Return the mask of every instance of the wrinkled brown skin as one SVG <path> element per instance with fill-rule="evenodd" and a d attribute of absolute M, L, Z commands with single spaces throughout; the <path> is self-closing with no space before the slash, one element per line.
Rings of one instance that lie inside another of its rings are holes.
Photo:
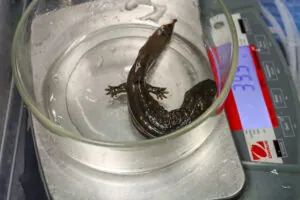
<path fill-rule="evenodd" d="M 150 69 L 154 67 L 159 56 L 170 42 L 173 32 L 174 26 L 177 20 L 175 19 L 171 23 L 160 26 L 148 39 L 144 45 L 140 50 L 136 59 L 129 73 L 126 83 L 123 83 L 118 86 L 110 86 L 106 90 L 108 95 L 114 96 L 121 93 L 127 93 L 129 110 L 132 121 L 137 130 L 147 138 L 153 138 L 162 136 L 170 133 L 190 123 L 206 111 L 209 106 L 213 103 L 217 90 L 216 84 L 213 80 L 207 79 L 198 83 L 195 85 L 185 93 L 182 105 L 177 109 L 168 111 L 155 100 L 150 94 L 151 93 L 156 94 L 157 98 L 166 98 L 165 94 L 167 93 L 166 88 L 159 88 L 146 83 L 145 78 Z"/>

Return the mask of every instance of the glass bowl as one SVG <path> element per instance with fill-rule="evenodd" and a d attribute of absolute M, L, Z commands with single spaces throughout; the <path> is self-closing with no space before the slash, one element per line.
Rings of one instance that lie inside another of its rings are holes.
<path fill-rule="evenodd" d="M 79 162 L 102 171 L 113 173 L 141 173 L 164 167 L 185 157 L 201 146 L 219 121 L 223 103 L 227 96 L 234 78 L 238 56 L 237 39 L 233 20 L 224 2 L 214 0 L 202 7 L 200 2 L 194 0 L 186 1 L 125 0 L 109 1 L 98 0 L 90 1 L 75 1 L 33 0 L 20 20 L 14 37 L 12 54 L 13 74 L 18 89 L 28 109 L 50 135 L 56 138 L 55 143 L 62 152 Z M 168 98 L 159 102 L 169 110 L 179 107 L 187 90 L 198 82 L 208 78 L 215 80 L 219 90 L 216 98 L 211 106 L 197 119 L 185 127 L 167 135 L 151 139 L 144 138 L 132 125 L 128 112 L 126 94 L 114 99 L 107 95 L 105 89 L 110 85 L 117 85 L 125 81 L 140 48 L 157 27 L 175 18 L 177 20 L 171 42 L 160 58 L 155 71 L 148 80 L 152 85 L 168 88 Z M 217 16 L 214 11 L 220 12 Z"/>

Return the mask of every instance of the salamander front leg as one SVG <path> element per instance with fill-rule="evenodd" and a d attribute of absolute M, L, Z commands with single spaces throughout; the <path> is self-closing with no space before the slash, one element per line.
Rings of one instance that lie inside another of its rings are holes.
<path fill-rule="evenodd" d="M 105 91 L 107 91 L 106 95 L 111 95 L 109 96 L 113 97 L 122 93 L 126 93 L 126 89 L 127 85 L 126 83 L 123 83 L 117 86 L 110 86 L 109 84 L 108 88 L 105 89 Z M 148 92 L 154 94 L 159 99 L 167 98 L 166 94 L 168 94 L 168 92 L 166 88 L 164 88 L 153 86 L 149 84 L 147 84 L 147 88 Z"/>
<path fill-rule="evenodd" d="M 107 91 L 106 95 L 111 95 L 109 96 L 113 97 L 122 93 L 126 93 L 126 83 L 123 83 L 117 86 L 112 86 L 108 85 L 108 86 L 109 87 L 104 90 Z"/>
<path fill-rule="evenodd" d="M 147 84 L 147 88 L 148 92 L 153 93 L 151 94 L 157 95 L 155 96 L 159 99 L 167 98 L 166 94 L 168 94 L 167 88 L 156 87 L 149 84 Z"/>

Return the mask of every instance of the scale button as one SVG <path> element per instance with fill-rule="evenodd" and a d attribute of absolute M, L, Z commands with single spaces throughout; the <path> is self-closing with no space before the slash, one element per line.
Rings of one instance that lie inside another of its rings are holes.
<path fill-rule="evenodd" d="M 265 61 L 263 62 L 262 63 L 262 64 L 265 70 L 264 69 L 265 73 L 265 74 L 268 80 L 273 81 L 278 80 L 279 69 L 277 68 L 276 67 L 273 61 Z"/>
<path fill-rule="evenodd" d="M 276 151 L 277 157 L 285 158 L 289 156 L 288 155 L 284 142 L 284 140 L 282 139 L 275 139 L 277 140 L 273 140 L 273 143 Z"/>
<path fill-rule="evenodd" d="M 285 98 L 283 92 L 283 90 L 279 88 L 272 88 L 271 91 L 273 102 L 275 107 L 278 108 L 287 108 L 287 103 L 286 105 Z"/>
<path fill-rule="evenodd" d="M 262 35 L 255 35 L 255 38 L 257 50 L 260 53 L 268 53 L 266 54 L 270 53 L 270 44 L 266 38 L 266 36 Z"/>
<path fill-rule="evenodd" d="M 244 17 L 241 19 L 243 20 L 246 32 L 248 35 L 252 34 L 252 31 L 249 24 L 248 18 Z"/>
<path fill-rule="evenodd" d="M 292 123 L 291 118 L 290 116 L 282 116 L 278 117 L 284 137 L 295 137 L 295 135 Z"/>

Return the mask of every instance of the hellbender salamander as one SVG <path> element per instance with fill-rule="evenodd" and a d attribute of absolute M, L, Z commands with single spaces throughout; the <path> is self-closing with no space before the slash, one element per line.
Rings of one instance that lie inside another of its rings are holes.
<path fill-rule="evenodd" d="M 173 33 L 174 26 L 177 20 L 175 18 L 171 23 L 160 26 L 148 39 L 144 46 L 140 49 L 137 57 L 129 73 L 126 84 L 125 82 L 117 86 L 109 86 L 105 90 L 107 91 L 106 95 L 111 95 L 112 97 L 121 93 L 127 93 L 129 112 L 134 125 L 141 134 L 148 138 L 152 138 L 162 136 L 170 133 L 190 123 L 201 115 L 212 103 L 217 91 L 217 87 L 215 81 L 208 79 L 200 82 L 195 85 L 185 93 L 182 105 L 177 109 L 168 111 L 155 100 L 150 94 L 151 93 L 155 94 L 159 99 L 166 98 L 167 90 L 164 88 L 156 87 L 146 83 L 145 78 L 150 70 L 154 67 L 158 58 L 170 41 Z"/>

